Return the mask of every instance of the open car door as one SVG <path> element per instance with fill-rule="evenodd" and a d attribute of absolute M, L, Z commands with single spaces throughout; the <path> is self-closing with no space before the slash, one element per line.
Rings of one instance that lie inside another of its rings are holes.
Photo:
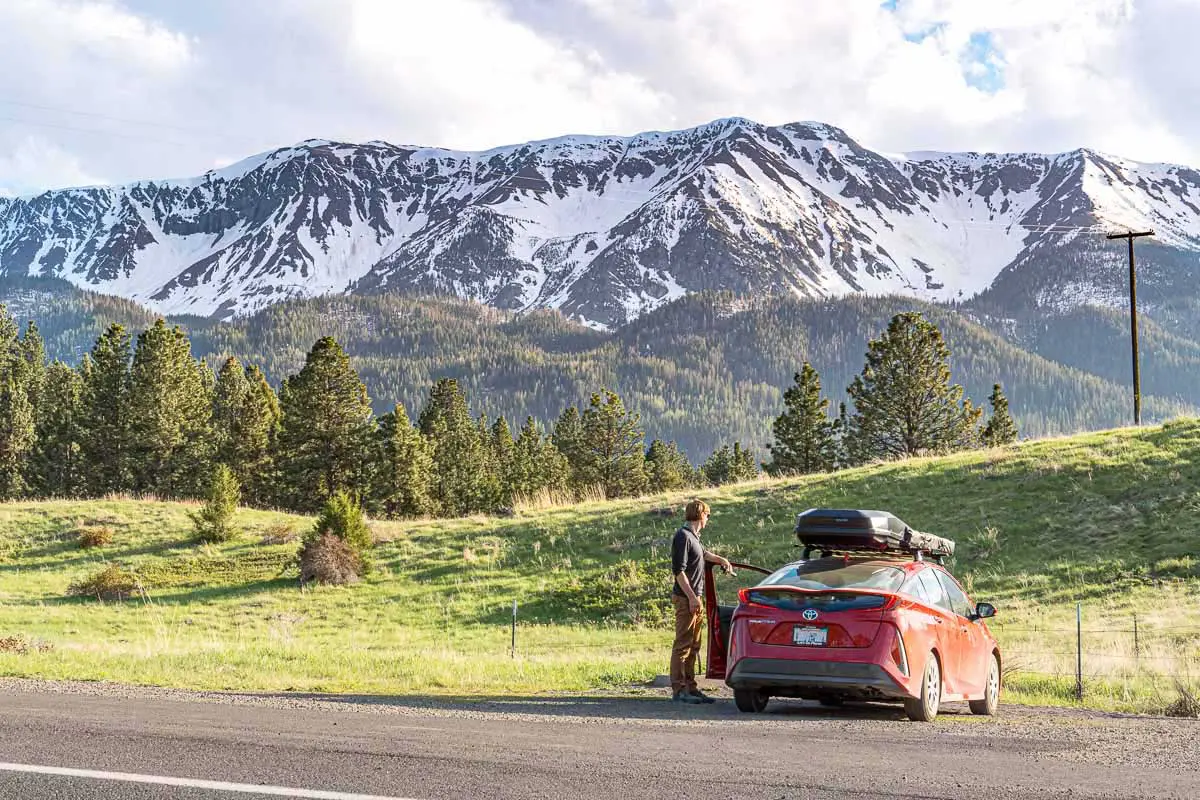
<path fill-rule="evenodd" d="M 732 603 L 721 604 L 716 587 L 717 574 L 725 577 L 713 563 L 705 562 L 704 585 L 704 598 L 707 620 L 706 679 L 724 679 L 726 670 L 731 618 L 737 605 L 736 591 L 743 587 L 758 584 L 760 576 L 770 575 L 772 571 L 753 565 L 731 562 L 737 576 L 724 579 L 731 584 L 725 593 L 727 598 L 732 595 Z"/>

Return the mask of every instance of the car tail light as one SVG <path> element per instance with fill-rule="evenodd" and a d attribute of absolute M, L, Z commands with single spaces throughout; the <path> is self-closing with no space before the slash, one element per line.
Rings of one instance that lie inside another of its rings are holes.
<path fill-rule="evenodd" d="M 909 674 L 909 668 L 906 651 L 901 632 L 897 629 L 893 629 L 894 640 L 891 651 L 891 657 L 901 673 L 907 677 Z"/>
<path fill-rule="evenodd" d="M 744 618 L 744 621 L 747 626 L 750 639 L 756 643 L 765 643 L 777 624 L 777 620 L 773 619 L 757 618 Z"/>

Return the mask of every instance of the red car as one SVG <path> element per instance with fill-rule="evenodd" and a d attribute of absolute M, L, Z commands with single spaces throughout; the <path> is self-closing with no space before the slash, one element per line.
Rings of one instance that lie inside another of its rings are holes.
<path fill-rule="evenodd" d="M 732 688 L 739 711 L 762 712 L 772 696 L 814 699 L 831 706 L 847 700 L 899 700 L 912 720 L 933 721 L 942 701 L 968 701 L 973 714 L 992 715 L 996 712 L 1001 679 L 1001 650 L 984 620 L 995 615 L 995 608 L 987 603 L 973 604 L 955 579 L 940 564 L 925 560 L 919 550 L 916 554 L 884 553 L 847 553 L 796 561 L 771 573 L 755 586 L 740 590 L 736 606 L 718 604 L 711 563 L 704 578 L 708 613 L 707 678 L 722 679 Z M 768 570 L 748 565 L 734 565 L 766 574 Z"/>

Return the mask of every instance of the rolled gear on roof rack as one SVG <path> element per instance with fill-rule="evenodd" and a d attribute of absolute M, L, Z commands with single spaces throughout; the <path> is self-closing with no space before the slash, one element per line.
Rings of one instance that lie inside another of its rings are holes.
<path fill-rule="evenodd" d="M 952 540 L 915 530 L 891 513 L 886 511 L 815 508 L 797 515 L 794 531 L 801 545 L 805 547 L 804 557 L 808 558 L 814 550 L 827 555 L 836 552 L 901 553 L 918 557 L 927 554 L 939 560 L 952 556 L 956 546 Z"/>

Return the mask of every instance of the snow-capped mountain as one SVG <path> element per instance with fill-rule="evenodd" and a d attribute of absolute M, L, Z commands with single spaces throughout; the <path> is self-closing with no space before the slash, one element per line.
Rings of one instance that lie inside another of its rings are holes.
<path fill-rule="evenodd" d="M 620 137 L 573 136 L 479 152 L 309 140 L 195 178 L 46 192 L 32 197 L 0 199 L 0 274 L 56 275 L 84 288 L 137 300 L 159 311 L 230 317 L 295 296 L 396 290 L 446 292 L 509 309 L 554 307 L 598 327 L 614 328 L 684 293 L 707 289 L 834 296 L 857 292 L 908 294 L 932 301 L 975 297 L 1034 306 L 1121 302 L 1123 253 L 1100 235 L 1106 230 L 1149 227 L 1158 235 L 1147 251 L 1150 287 L 1178 293 L 1200 257 L 1200 173 L 1186 167 L 1130 162 L 1083 149 L 1055 155 L 914 153 L 897 156 L 872 152 L 832 126 L 812 122 L 769 127 L 743 119 L 726 119 L 684 131 Z"/>

